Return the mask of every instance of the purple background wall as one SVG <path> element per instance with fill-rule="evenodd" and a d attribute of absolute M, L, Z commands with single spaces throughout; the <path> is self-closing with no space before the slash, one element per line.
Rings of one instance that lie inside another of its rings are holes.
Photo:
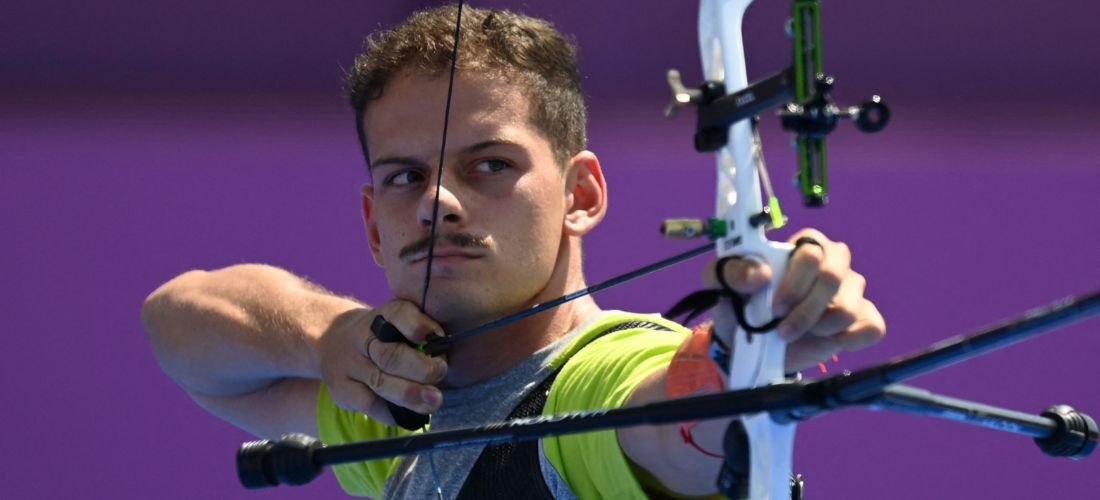
<path fill-rule="evenodd" d="M 58 0 L 6 5 L 0 24 L 0 264 L 2 270 L 0 394 L 0 497 L 16 498 L 317 498 L 338 492 L 331 477 L 305 488 L 246 493 L 236 484 L 232 453 L 248 436 L 204 414 L 157 369 L 138 318 L 141 301 L 156 285 L 185 270 L 252 261 L 276 264 L 373 303 L 387 300 L 385 284 L 368 259 L 357 208 L 357 185 L 366 179 L 339 88 L 341 74 L 367 31 L 398 20 L 422 2 L 78 2 Z M 826 66 L 838 79 L 837 98 L 846 103 L 878 91 L 894 106 L 894 122 L 882 135 L 864 136 L 846 127 L 832 138 L 833 202 L 826 211 L 803 211 L 785 182 L 780 188 L 795 226 L 816 226 L 850 244 L 890 327 L 887 341 L 865 352 L 844 355 L 834 369 L 853 368 L 901 354 L 1100 283 L 1099 125 L 1093 89 L 1100 87 L 1100 54 L 1093 42 L 1098 3 L 1072 0 L 890 2 L 851 0 L 825 4 Z M 589 277 L 596 281 L 685 247 L 658 239 L 654 229 L 663 216 L 706 215 L 711 211 L 712 160 L 690 151 L 691 118 L 663 122 L 664 68 L 678 65 L 691 81 L 698 77 L 694 2 L 565 1 L 506 5 L 548 17 L 578 38 L 592 113 L 591 148 L 601 154 L 610 182 L 613 207 L 604 227 L 588 240 Z M 796 469 L 808 475 L 808 498 L 994 498 L 1093 497 L 1100 486 L 1096 457 L 1073 463 L 1042 456 L 1029 440 L 944 421 L 855 410 L 814 420 L 800 427 Z M 1030 412 L 1064 402 L 1100 417 L 1096 386 L 1100 323 L 1094 320 L 914 381 L 925 388 Z M 659 311 L 697 285 L 699 262 L 603 294 L 604 307 Z M 758 76 L 783 66 L 787 57 L 781 30 L 787 1 L 754 5 L 747 20 L 751 69 Z M 786 139 L 769 123 L 764 142 L 775 179 L 794 171 Z"/>

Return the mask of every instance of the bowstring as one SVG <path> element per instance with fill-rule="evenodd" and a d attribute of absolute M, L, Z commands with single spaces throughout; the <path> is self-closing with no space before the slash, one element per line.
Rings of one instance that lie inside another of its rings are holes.
<path fill-rule="evenodd" d="M 445 158 L 449 120 L 453 94 L 453 85 L 457 67 L 457 61 L 461 35 L 461 22 L 464 0 L 459 0 L 457 7 L 456 21 L 450 71 L 445 108 L 442 137 L 433 204 L 425 276 L 420 303 L 421 312 L 426 312 L 427 298 L 431 280 L 431 272 L 437 235 L 437 226 L 440 197 Z M 437 498 L 444 499 L 440 481 L 434 460 L 434 452 L 429 451 L 428 456 L 429 464 Z"/>
<path fill-rule="evenodd" d="M 437 226 L 441 185 L 444 168 L 449 119 L 453 94 L 453 85 L 456 72 L 461 30 L 461 20 L 464 0 L 459 0 L 457 8 L 456 24 L 445 108 L 441 146 L 436 178 L 436 182 L 431 221 L 428 251 L 426 262 L 426 269 L 420 304 L 420 309 L 426 312 L 426 303 L 431 280 L 431 272 L 437 235 Z"/>

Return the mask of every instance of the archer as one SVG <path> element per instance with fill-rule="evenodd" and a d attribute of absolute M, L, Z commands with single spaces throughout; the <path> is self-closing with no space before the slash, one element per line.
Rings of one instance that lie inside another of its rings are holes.
<path fill-rule="evenodd" d="M 183 273 L 150 294 L 142 313 L 161 367 L 200 405 L 226 421 L 263 438 L 296 431 L 321 436 L 328 444 L 411 433 L 397 426 L 387 402 L 431 416 L 432 431 L 476 424 L 522 415 L 640 404 L 670 398 L 664 378 L 675 354 L 692 334 L 685 328 L 658 316 L 601 310 L 590 296 L 452 344 L 447 354 L 433 357 L 403 343 L 379 341 L 379 326 L 394 328 L 411 343 L 422 344 L 585 287 L 581 241 L 606 215 L 609 191 L 597 156 L 585 148 L 586 114 L 572 45 L 547 22 L 504 11 L 463 10 L 461 48 L 452 90 L 449 81 L 457 9 L 447 7 L 415 13 L 399 27 L 373 35 L 350 73 L 350 89 L 371 180 L 363 189 L 362 209 L 373 259 L 382 267 L 395 299 L 376 308 L 333 294 L 283 270 L 258 264 Z M 640 427 L 545 439 L 535 448 L 496 446 L 340 466 L 334 470 L 346 491 L 357 495 L 420 498 L 440 491 L 449 498 L 523 492 L 525 496 L 642 497 L 648 490 L 689 496 L 713 493 L 726 421 L 707 421 L 687 428 L 680 425 Z M 786 277 L 777 286 L 775 314 L 786 317 L 777 329 L 790 344 L 788 370 L 799 370 L 844 349 L 858 349 L 877 342 L 885 333 L 884 321 L 872 303 L 863 297 L 864 277 L 851 270 L 848 248 L 811 229 L 794 235 L 816 240 L 795 250 Z M 769 283 L 768 267 L 732 259 L 720 271 L 735 291 L 748 294 Z M 441 143 L 440 106 L 453 90 L 441 179 L 435 169 Z M 422 289 L 429 264 L 431 289 Z"/>

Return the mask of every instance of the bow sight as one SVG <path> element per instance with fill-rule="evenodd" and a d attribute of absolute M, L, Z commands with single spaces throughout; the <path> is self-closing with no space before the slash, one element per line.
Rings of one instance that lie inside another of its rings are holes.
<path fill-rule="evenodd" d="M 796 134 L 795 142 L 799 160 L 799 185 L 806 206 L 822 207 L 828 202 L 828 182 L 825 137 L 834 130 L 840 118 L 851 119 L 859 130 L 870 133 L 882 130 L 890 119 L 889 109 L 879 96 L 875 95 L 859 105 L 840 109 L 828 95 L 836 80 L 823 72 L 822 64 L 819 9 L 818 0 L 796 0 L 787 31 L 793 39 L 792 64 L 786 69 L 750 84 L 745 88 L 727 95 L 724 83 L 719 81 L 706 81 L 697 87 L 685 87 L 678 69 L 669 69 L 667 78 L 673 97 L 665 110 L 665 116 L 672 119 L 680 108 L 693 104 L 699 109 L 694 145 L 698 152 L 714 152 L 727 144 L 730 125 L 746 118 L 753 118 L 770 108 L 782 106 L 779 115 L 783 129 Z"/>

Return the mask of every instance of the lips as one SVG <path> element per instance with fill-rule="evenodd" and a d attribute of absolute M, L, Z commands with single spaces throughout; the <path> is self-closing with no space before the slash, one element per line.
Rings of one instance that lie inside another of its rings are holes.
<path fill-rule="evenodd" d="M 473 259 L 479 258 L 482 256 L 479 252 L 475 252 L 468 249 L 464 249 L 451 247 L 437 247 L 433 253 L 433 260 L 442 259 L 464 258 Z M 426 260 L 428 256 L 427 252 L 413 254 L 407 261 L 414 264 Z"/>

